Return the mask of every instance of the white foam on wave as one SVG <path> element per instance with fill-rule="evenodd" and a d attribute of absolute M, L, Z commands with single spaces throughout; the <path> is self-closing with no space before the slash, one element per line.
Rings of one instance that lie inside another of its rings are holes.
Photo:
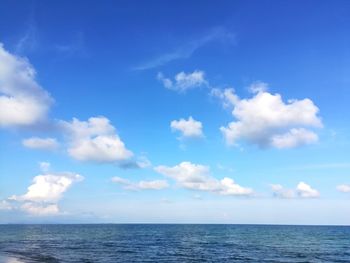
<path fill-rule="evenodd" d="M 24 261 L 19 260 L 19 259 L 7 256 L 0 255 L 0 263 L 24 263 Z"/>

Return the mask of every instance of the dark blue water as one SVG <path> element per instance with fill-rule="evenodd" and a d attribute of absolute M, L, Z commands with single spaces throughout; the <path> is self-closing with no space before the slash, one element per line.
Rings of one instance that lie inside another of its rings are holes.
<path fill-rule="evenodd" d="M 0 261 L 7 262 L 129 262 L 350 262 L 350 227 L 332 226 L 281 226 L 259 225 L 141 225 L 0 225 Z"/>

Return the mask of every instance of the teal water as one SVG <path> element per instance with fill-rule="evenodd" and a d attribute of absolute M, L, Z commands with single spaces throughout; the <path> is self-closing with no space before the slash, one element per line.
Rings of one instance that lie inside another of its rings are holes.
<path fill-rule="evenodd" d="M 105 224 L 107 225 L 0 225 L 0 262 L 95 262 L 236 262 L 350 262 L 350 227 L 340 226 L 291 226 L 257 225 L 161 225 L 138 224 L 124 225 Z"/>

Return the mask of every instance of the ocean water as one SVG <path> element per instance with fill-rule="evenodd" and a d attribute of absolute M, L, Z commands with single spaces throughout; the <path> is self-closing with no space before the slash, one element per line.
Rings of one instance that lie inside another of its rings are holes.
<path fill-rule="evenodd" d="M 29 262 L 121 262 L 350 262 L 350 227 L 334 226 L 290 226 L 256 225 L 199 225 L 129 224 L 104 224 L 102 225 L 0 225 L 0 262 L 12 263 Z"/>

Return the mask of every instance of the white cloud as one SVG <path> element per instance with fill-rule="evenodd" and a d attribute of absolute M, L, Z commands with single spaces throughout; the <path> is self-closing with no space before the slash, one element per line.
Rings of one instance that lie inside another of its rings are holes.
<path fill-rule="evenodd" d="M 176 75 L 174 79 L 174 80 L 167 78 L 160 72 L 158 73 L 157 78 L 158 80 L 162 82 L 165 88 L 180 92 L 184 92 L 190 89 L 196 88 L 205 85 L 207 85 L 207 81 L 205 79 L 205 74 L 203 71 L 195 70 L 194 72 L 190 73 L 181 72 Z"/>
<path fill-rule="evenodd" d="M 110 180 L 112 180 L 112 182 L 117 183 L 123 185 L 125 189 L 130 190 L 159 190 L 164 189 L 169 187 L 169 185 L 167 181 L 165 180 L 157 180 L 145 181 L 143 180 L 135 183 L 123 178 L 119 177 L 114 177 Z"/>
<path fill-rule="evenodd" d="M 14 196 L 10 198 L 18 201 L 43 202 L 56 202 L 62 198 L 63 193 L 69 189 L 73 183 L 83 180 L 82 175 L 66 172 L 64 173 L 52 173 L 41 175 L 35 176 L 33 180 L 33 184 L 29 186 L 26 194 L 19 196 Z"/>
<path fill-rule="evenodd" d="M 253 192 L 254 191 L 250 188 L 243 187 L 235 183 L 235 181 L 231 178 L 226 177 L 221 180 L 220 181 L 220 189 L 219 193 L 223 195 L 251 195 Z"/>
<path fill-rule="evenodd" d="M 263 147 L 290 148 L 317 142 L 318 138 L 316 133 L 306 128 L 319 128 L 323 126 L 321 120 L 317 115 L 319 110 L 310 99 L 296 100 L 289 100 L 286 104 L 282 99 L 280 94 L 272 94 L 266 91 L 267 88 L 265 83 L 255 83 L 251 89 L 254 93 L 254 97 L 247 99 L 241 99 L 235 94 L 233 89 L 228 89 L 221 91 L 217 89 L 212 90 L 211 94 L 221 99 L 224 105 L 233 107 L 232 115 L 237 120 L 229 123 L 227 127 L 221 127 L 220 129 L 229 145 L 235 145 L 240 140 L 244 140 L 248 142 Z"/>
<path fill-rule="evenodd" d="M 317 198 L 320 196 L 319 192 L 315 189 L 314 189 L 309 185 L 303 182 L 299 182 L 296 188 L 294 189 L 287 189 L 282 186 L 282 185 L 277 184 L 273 184 L 272 183 L 271 188 L 275 197 L 280 198 L 290 199 L 299 197 L 300 198 Z"/>
<path fill-rule="evenodd" d="M 341 184 L 343 185 L 338 185 L 337 188 L 338 191 L 345 193 L 350 193 L 350 184 Z"/>
<path fill-rule="evenodd" d="M 54 150 L 58 148 L 59 146 L 59 144 L 55 138 L 46 138 L 33 137 L 26 139 L 22 140 L 22 143 L 25 147 L 34 149 L 47 150 Z"/>
<path fill-rule="evenodd" d="M 0 109 L 0 127 L 8 127 L 33 125 L 45 119 L 53 100 L 47 91 L 46 91 L 36 82 L 35 77 L 36 73 L 33 67 L 26 58 L 21 58 L 7 52 L 4 48 L 2 43 L 0 43 Z"/>
<path fill-rule="evenodd" d="M 314 189 L 309 185 L 303 182 L 300 182 L 297 186 L 297 192 L 300 197 L 305 198 L 315 198 L 320 196 L 319 192 L 315 189 Z"/>
<path fill-rule="evenodd" d="M 292 129 L 284 134 L 278 135 L 273 136 L 271 139 L 271 146 L 281 149 L 286 148 L 293 148 L 302 145 L 314 143 L 318 141 L 318 137 L 317 134 L 309 130 L 302 128 L 292 128 Z"/>
<path fill-rule="evenodd" d="M 75 118 L 70 122 L 62 121 L 61 123 L 64 128 L 69 134 L 70 142 L 68 150 L 69 155 L 75 159 L 82 161 L 88 161 L 106 163 L 117 163 L 122 165 L 127 163 L 134 154 L 126 148 L 123 142 L 116 133 L 115 129 L 107 118 L 103 117 L 92 117 L 85 121 L 81 121 Z"/>
<path fill-rule="evenodd" d="M 191 115 L 187 120 L 186 120 L 182 118 L 179 120 L 173 120 L 170 124 L 171 129 L 174 131 L 180 131 L 183 138 L 198 138 L 203 137 L 202 127 L 202 123 L 193 119 Z"/>
<path fill-rule="evenodd" d="M 170 187 L 166 180 L 154 180 L 152 181 L 139 181 L 137 185 L 139 189 L 149 189 L 158 190 Z"/>
<path fill-rule="evenodd" d="M 201 165 L 197 164 L 193 164 L 190 162 L 183 162 L 173 167 L 163 166 L 164 165 L 155 167 L 155 171 L 165 176 L 172 178 L 177 181 L 179 185 L 185 188 L 195 190 L 199 190 L 213 192 L 224 195 L 250 195 L 254 193 L 252 189 L 243 187 L 237 184 L 230 178 L 224 178 L 221 180 L 216 179 L 210 175 L 210 170 L 208 166 Z"/>
<path fill-rule="evenodd" d="M 7 200 L 11 201 L 11 203 L 5 201 L 11 209 L 18 209 L 33 215 L 41 216 L 59 214 L 60 212 L 57 202 L 62 198 L 64 193 L 75 183 L 82 181 L 84 177 L 78 174 L 68 172 L 58 173 L 53 173 L 51 172 L 40 175 L 34 176 L 32 184 L 28 188 L 26 193 L 22 195 L 15 195 L 8 198 Z"/>
<path fill-rule="evenodd" d="M 250 85 L 249 90 L 250 92 L 254 94 L 255 93 L 266 92 L 268 89 L 268 84 L 264 82 L 256 81 L 258 82 L 254 82 Z"/>
<path fill-rule="evenodd" d="M 21 211 L 22 210 L 30 214 L 38 216 L 42 216 L 55 215 L 61 213 L 57 204 L 41 204 L 29 202 L 25 202 L 21 207 Z"/>
<path fill-rule="evenodd" d="M 278 198 L 291 199 L 296 197 L 295 191 L 292 189 L 285 189 L 282 185 L 278 184 L 272 184 L 271 186 L 273 193 L 274 196 Z"/>
<path fill-rule="evenodd" d="M 227 88 L 223 90 L 217 88 L 213 88 L 210 93 L 210 95 L 219 98 L 222 102 L 224 107 L 226 108 L 231 107 L 236 104 L 240 101 L 239 97 L 235 94 L 235 92 L 233 88 Z"/>

